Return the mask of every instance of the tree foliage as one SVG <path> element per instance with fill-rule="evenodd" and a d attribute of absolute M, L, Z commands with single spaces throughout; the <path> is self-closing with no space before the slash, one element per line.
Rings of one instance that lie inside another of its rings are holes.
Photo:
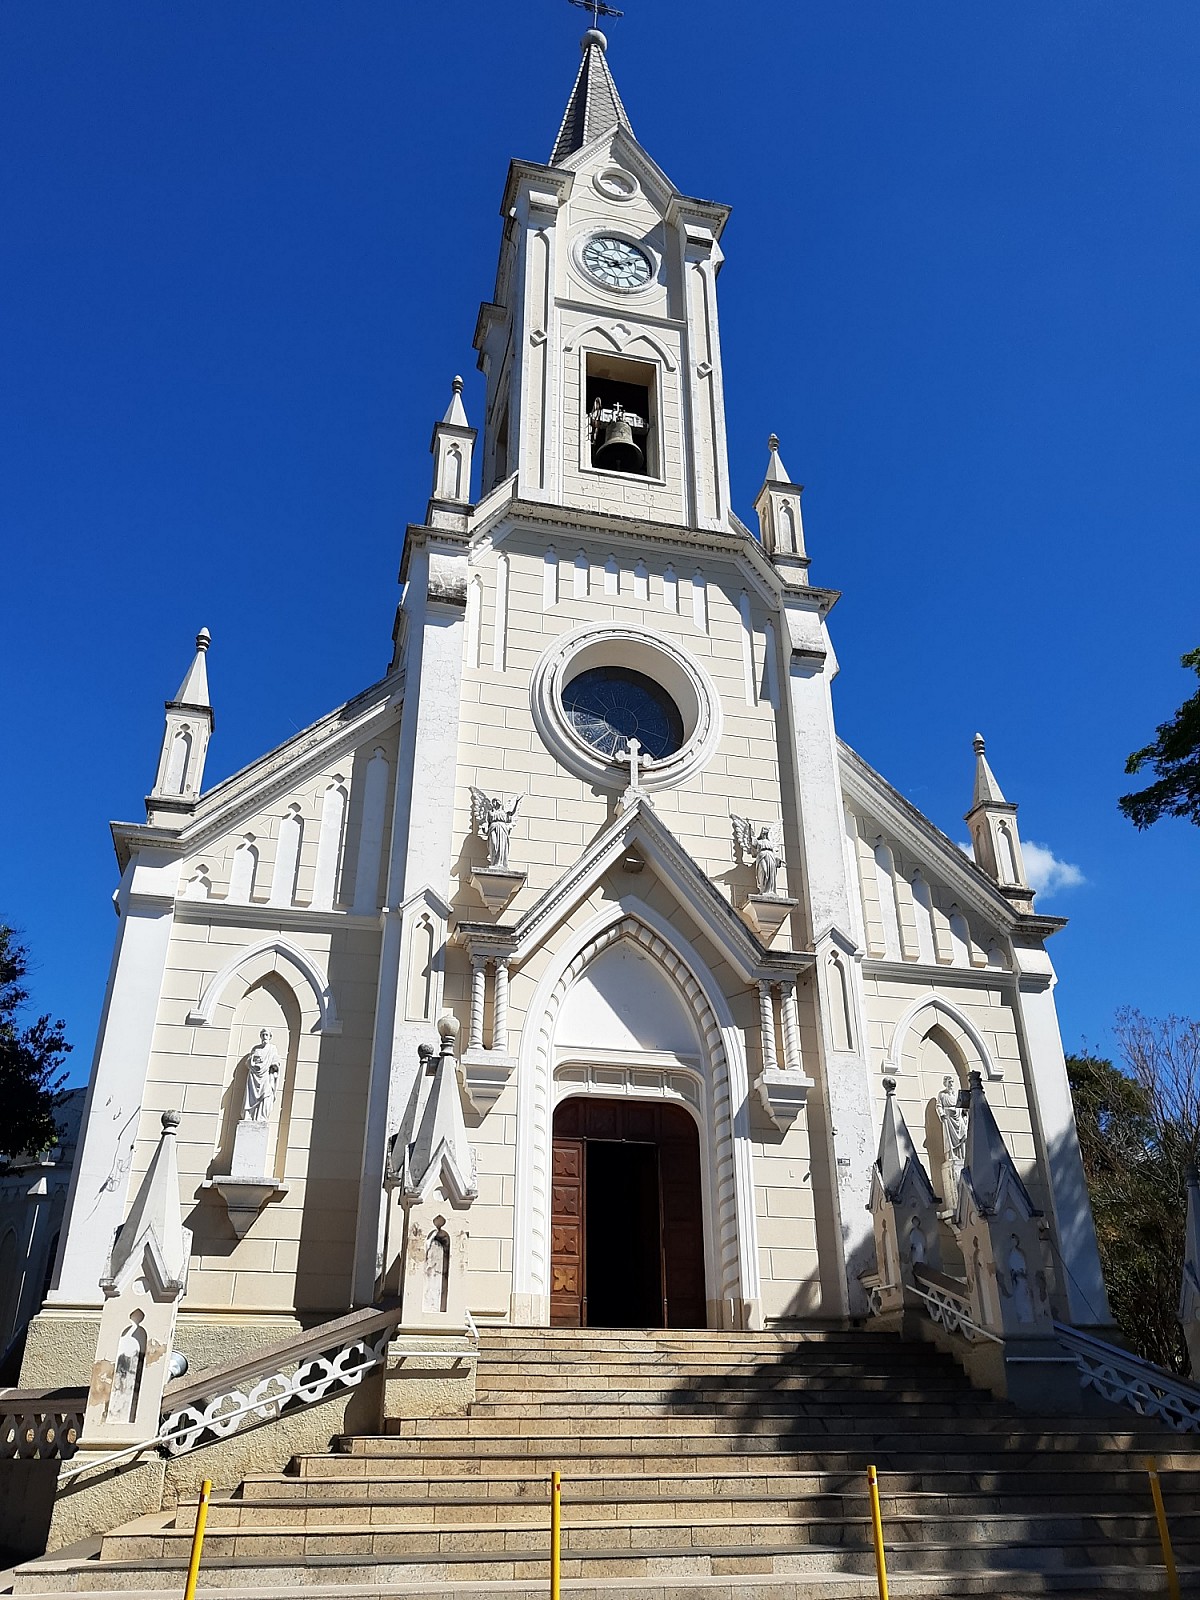
<path fill-rule="evenodd" d="M 1091 1054 L 1069 1056 L 1067 1063 L 1082 1154 L 1111 1308 L 1117 1325 L 1138 1354 L 1170 1370 L 1185 1373 L 1189 1363 L 1177 1313 L 1183 1259 L 1187 1166 L 1200 1150 L 1200 1022 L 1181 1018 L 1151 1019 L 1132 1009 L 1118 1012 L 1115 1030 L 1123 1060 L 1121 1065 Z"/>
<path fill-rule="evenodd" d="M 1132 776 L 1148 766 L 1156 773 L 1156 780 L 1143 789 L 1121 796 L 1118 802 L 1121 811 L 1141 830 L 1166 816 L 1182 816 L 1200 826 L 1200 689 L 1168 719 L 1157 728 L 1155 741 L 1128 756 L 1125 771 Z M 1200 648 L 1183 655 L 1181 665 L 1194 671 L 1200 678 Z"/>
<path fill-rule="evenodd" d="M 29 953 L 12 929 L 0 923 L 0 1107 L 0 1157 L 12 1158 L 23 1152 L 39 1152 L 57 1141 L 58 1134 L 53 1112 L 62 1101 L 64 1056 L 73 1048 L 66 1041 L 63 1021 L 53 1021 L 48 1013 L 23 1026 L 18 1016 L 30 997 L 24 983 L 29 967 Z"/>

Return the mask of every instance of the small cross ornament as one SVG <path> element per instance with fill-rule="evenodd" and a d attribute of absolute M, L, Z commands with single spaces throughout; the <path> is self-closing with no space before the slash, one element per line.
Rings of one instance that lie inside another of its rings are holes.
<path fill-rule="evenodd" d="M 630 781 L 623 794 L 621 803 L 623 809 L 628 807 L 639 801 L 649 802 L 648 797 L 640 782 L 641 770 L 648 759 L 643 757 L 640 742 L 636 737 L 631 737 L 627 744 L 627 755 L 630 771 Z"/>

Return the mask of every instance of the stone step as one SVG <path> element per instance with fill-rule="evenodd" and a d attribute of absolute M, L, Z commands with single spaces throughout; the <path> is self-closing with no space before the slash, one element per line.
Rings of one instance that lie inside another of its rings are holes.
<path fill-rule="evenodd" d="M 746 1438 L 718 1441 L 709 1449 L 677 1436 L 665 1436 L 648 1444 L 631 1439 L 563 1439 L 537 1449 L 539 1441 L 515 1437 L 477 1441 L 465 1450 L 461 1440 L 388 1440 L 391 1450 L 370 1454 L 360 1452 L 301 1458 L 298 1471 L 308 1478 L 370 1476 L 389 1460 L 427 1476 L 472 1472 L 492 1475 L 545 1473 L 557 1468 L 569 1472 L 571 1462 L 591 1475 L 637 1472 L 716 1474 L 752 1471 L 861 1471 L 871 1461 L 882 1471 L 934 1472 L 997 1469 L 998 1461 L 1040 1463 L 1057 1453 L 1037 1447 L 1007 1448 L 1003 1439 L 982 1453 L 978 1448 L 932 1450 L 908 1436 L 870 1440 L 870 1448 L 830 1446 L 815 1450 L 780 1449 L 776 1440 Z M 1114 1461 L 1111 1452 L 1092 1450 L 1072 1453 L 1066 1471 L 1105 1471 Z M 1161 1467 L 1176 1470 L 1195 1465 L 1192 1457 L 1160 1451 L 1157 1456 Z"/>
<path fill-rule="evenodd" d="M 359 1507 L 357 1522 L 210 1526 L 205 1543 L 206 1561 L 256 1560 L 259 1555 L 381 1555 L 430 1559 L 440 1556 L 524 1555 L 548 1550 L 548 1513 L 537 1523 L 515 1521 L 423 1523 L 400 1526 L 362 1519 Z M 563 1522 L 563 1557 L 598 1551 L 719 1549 L 752 1545 L 793 1552 L 819 1547 L 864 1550 L 871 1549 L 871 1517 L 794 1519 L 768 1506 L 760 1509 L 750 1527 L 743 1517 L 714 1515 L 671 1517 L 657 1515 L 645 1520 Z M 960 1547 L 990 1556 L 988 1546 L 1053 1552 L 1072 1544 L 1104 1551 L 1111 1560 L 1135 1560 L 1134 1552 L 1159 1544 L 1154 1514 L 1145 1515 L 1029 1516 L 1001 1514 L 894 1517 L 884 1526 L 888 1551 L 898 1559 L 917 1555 L 931 1546 Z M 134 1527 L 108 1535 L 103 1541 L 101 1561 L 162 1561 L 186 1563 L 192 1540 L 192 1527 Z M 1171 1533 L 1179 1553 L 1200 1552 L 1200 1511 L 1178 1517 Z"/>
<path fill-rule="evenodd" d="M 773 1366 L 753 1372 L 698 1370 L 673 1373 L 657 1366 L 565 1372 L 551 1369 L 539 1373 L 517 1366 L 509 1373 L 484 1371 L 478 1374 L 479 1393 L 500 1398 L 509 1393 L 530 1394 L 587 1388 L 601 1393 L 610 1389 L 670 1393 L 744 1391 L 752 1394 L 809 1389 L 839 1393 L 845 1390 L 866 1394 L 887 1394 L 894 1390 L 922 1395 L 978 1395 L 963 1375 L 922 1372 L 919 1368 L 902 1375 L 893 1370 L 832 1369 L 826 1363 L 803 1369 Z"/>
<path fill-rule="evenodd" d="M 546 1526 L 549 1514 L 546 1481 L 536 1480 L 505 1499 L 479 1493 L 443 1498 L 391 1492 L 358 1499 L 261 1497 L 213 1501 L 208 1518 L 209 1530 L 266 1527 L 313 1530 L 364 1523 L 377 1527 L 438 1527 L 453 1524 Z M 613 1495 L 565 1486 L 562 1500 L 564 1521 L 572 1526 L 594 1523 L 647 1523 L 659 1519 L 705 1522 L 713 1518 L 734 1521 L 740 1526 L 831 1521 L 869 1526 L 869 1501 L 865 1488 L 853 1493 L 792 1495 L 782 1486 L 753 1493 L 692 1496 L 667 1481 L 658 1487 L 645 1480 L 639 1491 Z M 1003 1516 L 1022 1519 L 1145 1516 L 1152 1512 L 1149 1489 L 1134 1502 L 1123 1492 L 992 1495 L 949 1495 L 935 1491 L 881 1493 L 882 1512 L 889 1529 L 917 1518 L 933 1523 L 950 1516 L 989 1519 Z M 1187 1527 L 1200 1515 L 1193 1491 L 1165 1495 L 1174 1531 L 1180 1536 L 1196 1537 L 1200 1529 Z M 188 1505 L 176 1513 L 173 1525 L 191 1532 L 195 1510 Z"/>
<path fill-rule="evenodd" d="M 304 1477 L 286 1474 L 264 1474 L 246 1477 L 240 1490 L 243 1503 L 384 1503 L 394 1499 L 410 1504 L 428 1503 L 544 1501 L 548 1493 L 549 1474 L 532 1475 L 526 1467 L 508 1476 L 475 1472 L 428 1477 L 410 1472 L 378 1471 L 354 1477 Z M 1064 1476 L 1057 1466 L 1034 1463 L 1019 1469 L 994 1471 L 886 1472 L 880 1479 L 881 1497 L 927 1495 L 946 1502 L 1021 1506 L 1028 1500 L 1036 1505 L 1065 1497 L 1083 1509 L 1111 1499 L 1114 1509 L 1142 1507 L 1150 1491 L 1144 1469 L 1111 1464 L 1101 1471 Z M 604 1503 L 659 1496 L 694 1501 L 714 1497 L 750 1498 L 760 1496 L 856 1496 L 865 1492 L 865 1473 L 860 1469 L 836 1471 L 764 1472 L 761 1467 L 752 1471 L 670 1475 L 622 1471 L 607 1476 L 563 1479 L 564 1502 L 573 1504 L 594 1500 Z M 1188 1508 L 1198 1493 L 1195 1473 L 1163 1471 L 1161 1479 L 1166 1504 Z"/>
<path fill-rule="evenodd" d="M 1052 1572 L 981 1569 L 974 1572 L 932 1572 L 918 1575 L 892 1574 L 888 1582 L 895 1600 L 931 1600 L 935 1597 L 987 1596 L 992 1600 L 1013 1600 L 1026 1596 L 1069 1595 L 1075 1600 L 1108 1600 L 1112 1597 L 1162 1593 L 1162 1575 L 1152 1567 L 1064 1568 Z M 732 1587 L 728 1579 L 678 1575 L 640 1580 L 636 1600 L 770 1600 L 877 1600 L 876 1576 L 825 1570 L 783 1577 L 756 1574 L 751 1585 Z M 532 1580 L 488 1580 L 472 1583 L 416 1582 L 408 1574 L 393 1583 L 371 1568 L 370 1581 L 354 1581 L 351 1568 L 343 1582 L 330 1583 L 328 1569 L 315 1563 L 288 1574 L 289 1587 L 303 1587 L 309 1600 L 545 1600 L 547 1585 L 544 1574 Z M 251 1581 L 235 1587 L 201 1571 L 204 1600 L 279 1600 L 280 1569 L 268 1569 L 266 1585 Z M 69 1592 L 104 1592 L 105 1579 L 79 1582 L 79 1564 L 67 1560 L 44 1562 L 45 1577 L 55 1585 L 51 1591 L 23 1586 L 19 1592 L 31 1597 Z M 630 1600 L 630 1587 L 624 1578 L 565 1578 L 562 1588 L 564 1600 Z M 130 1571 L 119 1588 L 126 1600 L 155 1600 L 178 1579 L 154 1589 L 145 1586 L 150 1578 Z M 1190 1598 L 1200 1594 L 1200 1569 L 1181 1568 L 1181 1592 Z"/>
<path fill-rule="evenodd" d="M 477 1551 L 441 1551 L 435 1556 L 396 1556 L 389 1547 L 396 1534 L 371 1532 L 369 1546 L 351 1552 L 330 1553 L 321 1547 L 330 1536 L 316 1535 L 291 1541 L 302 1548 L 290 1555 L 251 1552 L 256 1536 L 241 1534 L 248 1548 L 230 1560 L 215 1553 L 205 1561 L 206 1587 L 274 1585 L 275 1591 L 298 1583 L 327 1582 L 464 1585 L 518 1580 L 545 1585 L 548 1565 L 545 1537 L 540 1548 L 511 1550 L 481 1557 Z M 870 1548 L 762 1543 L 718 1544 L 703 1541 L 704 1529 L 690 1529 L 678 1544 L 643 1548 L 620 1544 L 564 1552 L 561 1575 L 567 1580 L 623 1579 L 636 1584 L 639 1600 L 649 1579 L 726 1578 L 728 1597 L 751 1596 L 760 1578 L 800 1576 L 831 1572 L 873 1573 L 874 1559 Z M 1053 1571 L 1076 1570 L 1083 1585 L 1087 1568 L 1152 1572 L 1161 1586 L 1160 1550 L 1156 1539 L 1099 1553 L 1091 1543 L 1008 1545 L 1001 1552 L 978 1543 L 901 1545 L 889 1550 L 889 1571 L 897 1574 Z M 187 1565 L 187 1551 L 176 1557 L 45 1563 L 15 1571 L 13 1594 L 37 1593 L 53 1567 L 53 1591 L 124 1591 L 134 1584 L 157 1591 L 181 1589 Z M 1200 1550 L 1179 1550 L 1183 1566 L 1194 1567 Z"/>
<path fill-rule="evenodd" d="M 922 1454 L 1055 1451 L 1160 1453 L 1164 1435 L 1156 1430 L 1108 1430 L 1103 1427 L 1070 1427 L 1059 1419 L 1002 1421 L 1003 1437 L 997 1438 L 997 1419 L 978 1416 L 954 1419 L 954 1427 L 924 1427 L 922 1419 L 886 1418 L 872 1424 L 869 1418 L 830 1418 L 818 1410 L 808 1416 L 792 1411 L 779 1427 L 754 1427 L 752 1419 L 735 1416 L 661 1416 L 651 1428 L 641 1416 L 605 1418 L 601 1428 L 589 1417 L 564 1407 L 561 1415 L 512 1418 L 436 1418 L 424 1422 L 402 1421 L 393 1434 L 339 1435 L 334 1449 L 359 1456 L 401 1456 L 414 1441 L 435 1455 L 467 1445 L 487 1451 L 518 1447 L 586 1453 L 586 1445 L 598 1451 L 628 1451 L 639 1445 L 652 1449 L 675 1451 L 691 1444 L 709 1450 L 894 1450 L 914 1445 Z M 1175 1454 L 1196 1454 L 1195 1445 L 1182 1436 L 1170 1441 Z"/>
<path fill-rule="evenodd" d="M 440 1420 L 462 1422 L 462 1431 L 473 1432 L 516 1421 L 545 1423 L 545 1431 L 555 1431 L 567 1419 L 605 1425 L 634 1418 L 643 1426 L 658 1426 L 663 1418 L 678 1419 L 681 1425 L 709 1420 L 721 1425 L 731 1419 L 773 1420 L 783 1424 L 813 1416 L 830 1417 L 832 1422 L 860 1432 L 862 1426 L 898 1426 L 907 1420 L 937 1423 L 979 1420 L 979 1406 L 968 1401 L 883 1400 L 850 1396 L 839 1397 L 835 1409 L 821 1396 L 767 1397 L 755 1400 L 738 1397 L 723 1405 L 710 1398 L 629 1399 L 597 1395 L 584 1391 L 571 1403 L 560 1397 L 537 1400 L 476 1400 L 466 1418 Z M 403 1430 L 389 1423 L 389 1434 Z M 402 1424 L 421 1426 L 412 1418 Z"/>

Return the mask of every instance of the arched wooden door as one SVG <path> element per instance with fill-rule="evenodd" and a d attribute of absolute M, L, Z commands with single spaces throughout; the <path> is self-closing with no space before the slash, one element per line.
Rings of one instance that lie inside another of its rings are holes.
<path fill-rule="evenodd" d="M 562 1101 L 554 1116 L 551 1212 L 551 1324 L 555 1326 L 699 1328 L 706 1325 L 706 1306 L 698 1129 L 686 1110 L 667 1103 L 578 1097 Z"/>

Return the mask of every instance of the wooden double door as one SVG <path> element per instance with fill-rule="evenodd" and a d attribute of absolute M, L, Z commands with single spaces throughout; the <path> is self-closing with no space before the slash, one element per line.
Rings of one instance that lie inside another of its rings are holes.
<path fill-rule="evenodd" d="M 685 1110 L 671 1104 L 579 1097 L 560 1103 L 553 1124 L 551 1204 L 551 1325 L 569 1327 L 704 1327 L 706 1319 L 699 1140 L 695 1123 Z"/>

